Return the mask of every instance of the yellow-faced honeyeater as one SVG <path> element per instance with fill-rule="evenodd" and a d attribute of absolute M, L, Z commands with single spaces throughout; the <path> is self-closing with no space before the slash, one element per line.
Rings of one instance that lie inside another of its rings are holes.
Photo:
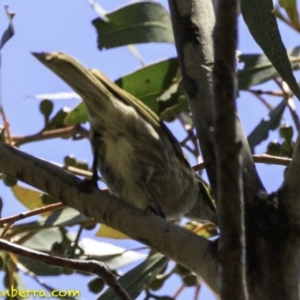
<path fill-rule="evenodd" d="M 62 79 L 76 92 L 81 96 L 86 108 L 91 127 L 91 143 L 96 157 L 97 165 L 111 193 L 123 200 L 142 209 L 151 208 L 155 211 L 171 219 L 185 215 L 197 220 L 208 220 L 215 221 L 215 208 L 206 184 L 198 178 L 186 159 L 178 142 L 159 117 L 140 101 L 113 83 L 98 70 L 89 70 L 76 60 L 68 55 L 56 52 L 57 53 L 33 53 L 34 56 Z"/>

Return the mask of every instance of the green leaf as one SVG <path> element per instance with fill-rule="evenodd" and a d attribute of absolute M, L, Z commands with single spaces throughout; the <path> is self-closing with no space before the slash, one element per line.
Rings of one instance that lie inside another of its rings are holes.
<path fill-rule="evenodd" d="M 47 129 L 49 130 L 52 129 L 63 128 L 65 125 L 65 120 L 70 111 L 71 110 L 67 107 L 64 107 L 58 111 L 49 121 L 47 125 Z"/>
<path fill-rule="evenodd" d="M 93 24 L 96 28 L 98 35 L 98 46 L 100 50 L 103 48 L 112 48 L 125 45 L 132 44 L 154 42 L 174 43 L 171 21 L 169 14 L 165 8 L 160 4 L 155 2 L 146 1 L 131 4 L 106 15 L 109 21 L 98 18 L 93 21 Z"/>
<path fill-rule="evenodd" d="M 159 115 L 162 110 L 158 101 L 158 97 L 159 98 L 169 89 L 171 85 L 178 82 L 181 77 L 179 72 L 179 68 L 177 58 L 172 58 L 152 64 L 146 67 L 140 69 L 117 80 L 116 84 L 140 100 L 150 108 L 154 112 Z M 177 92 L 178 83 L 177 86 L 173 93 Z M 171 93 L 168 95 L 171 96 Z"/>
<path fill-rule="evenodd" d="M 300 90 L 292 71 L 290 62 L 289 62 L 285 47 L 282 41 L 275 16 L 272 12 L 273 8 L 273 4 L 272 0 L 263 0 L 259 1 L 255 0 L 241 0 L 241 9 L 243 17 L 253 37 L 262 49 L 282 78 L 289 86 L 298 99 L 300 99 Z"/>
<path fill-rule="evenodd" d="M 64 124 L 68 126 L 69 125 L 76 125 L 82 123 L 84 123 L 88 121 L 88 117 L 87 114 L 86 109 L 83 102 L 80 102 L 77 106 L 69 111 L 64 120 Z"/>
<path fill-rule="evenodd" d="M 246 54 L 239 56 L 239 61 L 245 64 L 243 68 L 238 72 L 239 88 L 241 90 L 248 90 L 251 86 L 263 83 L 275 77 L 280 76 L 270 61 L 265 55 L 255 54 Z M 300 51 L 300 46 L 298 46 L 288 51 L 288 55 L 293 69 L 299 69 Z"/>
<path fill-rule="evenodd" d="M 279 126 L 281 119 L 283 113 L 286 106 L 286 102 L 284 99 L 278 106 L 269 113 L 269 117 L 267 120 L 263 119 L 250 134 L 248 137 L 249 146 L 250 146 L 252 152 L 254 152 L 254 147 L 264 140 L 268 139 L 268 135 L 270 130 L 274 130 Z"/>
<path fill-rule="evenodd" d="M 187 111 L 189 110 L 188 101 L 184 87 L 181 79 L 180 77 L 180 81 L 176 81 L 170 85 L 168 89 L 158 98 L 159 110 L 159 117 L 163 120 L 168 121 L 173 119 L 175 115 L 183 111 Z"/>
<path fill-rule="evenodd" d="M 168 258 L 159 253 L 158 253 L 148 258 L 146 261 L 145 261 L 121 277 L 118 281 L 123 287 L 127 292 L 132 299 L 136 299 L 139 295 L 160 272 L 164 268 L 168 262 Z M 109 289 L 97 299 L 102 300 L 110 300 L 114 299 L 117 300 L 118 298 L 111 289 Z"/>

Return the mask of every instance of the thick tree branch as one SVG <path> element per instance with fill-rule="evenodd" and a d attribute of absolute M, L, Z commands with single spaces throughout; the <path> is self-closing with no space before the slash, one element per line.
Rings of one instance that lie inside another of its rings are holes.
<path fill-rule="evenodd" d="M 180 66 L 184 85 L 188 95 L 189 102 L 197 132 L 203 157 L 211 186 L 214 194 L 215 193 L 217 184 L 217 178 L 216 155 L 213 142 L 214 114 L 212 78 L 212 69 L 214 61 L 214 54 L 212 38 L 212 34 L 215 22 L 213 6 L 211 1 L 203 0 L 169 0 L 173 28 Z M 265 196 L 265 190 L 257 174 L 251 155 L 247 140 L 244 134 L 238 116 L 236 120 L 238 136 L 242 143 L 242 156 L 245 203 L 251 203 L 256 198 L 260 196 Z M 224 137 L 226 137 L 226 132 L 224 131 Z"/>
<path fill-rule="evenodd" d="M 299 252 L 300 242 L 299 236 L 300 224 L 300 187 L 299 182 L 300 160 L 300 137 L 299 135 L 293 152 L 292 160 L 287 170 L 283 184 L 278 193 L 278 209 L 281 214 L 284 225 L 282 229 L 283 236 L 283 240 L 280 244 L 284 245 L 281 258 L 280 264 L 278 264 L 278 272 L 285 274 L 285 275 L 282 279 L 282 285 L 285 292 L 289 293 L 290 299 L 298 299 L 300 292 L 299 282 L 300 272 L 300 256 Z"/>
<path fill-rule="evenodd" d="M 298 139 L 294 148 L 293 153 L 292 160 L 289 166 L 285 175 L 285 179 L 279 193 L 280 195 L 279 199 L 280 205 L 284 210 L 291 222 L 295 226 L 300 226 L 300 186 L 299 182 L 300 162 L 300 136 L 298 136 Z"/>
<path fill-rule="evenodd" d="M 221 232 L 219 244 L 219 251 L 221 275 L 221 285 L 220 294 L 222 299 L 235 299 L 240 300 L 248 298 L 248 294 L 246 282 L 246 268 L 244 208 L 243 194 L 242 167 L 243 135 L 241 138 L 235 102 L 237 92 L 236 65 L 237 21 L 237 1 L 227 0 L 220 0 L 217 12 L 217 20 L 214 34 L 215 56 L 215 61 L 213 72 L 215 99 L 215 146 L 217 157 L 217 167 L 218 171 L 217 175 L 218 183 L 217 189 L 218 209 L 218 218 Z"/>
<path fill-rule="evenodd" d="M 218 293 L 218 286 L 216 278 L 218 278 L 216 251 L 216 247 L 215 243 L 200 237 L 151 213 L 147 215 L 142 211 L 107 193 L 94 189 L 89 192 L 82 192 L 80 187 L 81 180 L 59 168 L 45 161 L 35 158 L 0 142 L 0 171 L 13 176 L 57 198 L 65 204 L 83 213 L 87 216 L 92 217 L 97 222 L 104 223 L 153 248 L 190 269 L 201 276 L 214 291 Z"/>

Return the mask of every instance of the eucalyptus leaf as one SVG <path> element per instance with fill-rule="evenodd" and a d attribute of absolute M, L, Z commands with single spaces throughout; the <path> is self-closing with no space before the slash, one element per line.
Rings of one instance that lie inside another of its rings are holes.
<path fill-rule="evenodd" d="M 254 147 L 260 143 L 268 138 L 269 131 L 271 130 L 275 130 L 280 124 L 281 119 L 285 108 L 286 106 L 286 101 L 284 100 L 280 102 L 280 104 L 269 113 L 268 119 L 263 119 L 255 128 L 250 134 L 248 138 L 249 145 L 253 154 L 254 150 Z"/>
<path fill-rule="evenodd" d="M 44 205 L 42 202 L 41 195 L 42 197 L 43 193 L 39 191 L 35 190 L 25 187 L 18 185 L 14 185 L 11 189 L 15 197 L 25 206 L 29 209 L 33 209 L 43 207 Z"/>
<path fill-rule="evenodd" d="M 63 209 L 59 211 L 56 211 L 49 216 L 50 217 L 42 218 L 39 222 L 40 224 L 46 226 L 70 226 L 77 225 L 88 220 L 88 218 L 87 217 L 76 210 L 72 208 L 68 207 Z"/>
<path fill-rule="evenodd" d="M 241 12 L 250 32 L 255 40 L 263 50 L 266 55 L 272 63 L 282 78 L 289 86 L 298 99 L 300 99 L 300 90 L 292 71 L 291 65 L 288 58 L 285 47 L 282 41 L 275 16 L 272 12 L 273 8 L 273 0 L 262 0 L 258 2 L 255 0 L 241 0 Z"/>
<path fill-rule="evenodd" d="M 278 77 L 279 75 L 277 71 L 266 55 L 256 54 L 244 54 L 239 56 L 239 62 L 244 63 L 244 67 L 238 72 L 239 89 L 246 90 L 250 88 L 251 86 L 260 84 L 265 82 L 275 77 Z M 293 70 L 294 69 L 299 69 L 300 53 L 300 46 L 298 46 L 288 51 L 288 56 Z"/>
<path fill-rule="evenodd" d="M 139 295 L 149 284 L 161 271 L 165 267 L 169 260 L 166 257 L 159 253 L 158 253 L 148 258 L 146 261 L 145 261 L 136 267 L 131 270 L 120 278 L 118 281 L 120 284 L 126 291 L 132 299 L 136 299 Z M 98 298 L 100 300 L 117 300 L 118 298 L 110 288 L 105 293 Z"/>
<path fill-rule="evenodd" d="M 80 241 L 79 245 L 84 252 L 85 256 L 89 259 L 93 259 L 98 260 L 103 262 L 111 269 L 116 269 L 122 267 L 139 260 L 145 260 L 147 255 L 131 250 L 129 251 L 124 248 L 117 246 L 107 242 L 97 241 L 93 239 L 88 238 L 84 238 Z"/>
<path fill-rule="evenodd" d="M 109 13 L 105 16 L 109 21 L 99 18 L 92 21 L 97 31 L 98 37 L 98 46 L 100 50 L 103 48 L 112 48 L 132 44 L 153 42 L 174 43 L 172 27 L 169 13 L 161 4 L 151 1 L 144 1 L 131 4 L 123 7 L 111 13 Z"/>
<path fill-rule="evenodd" d="M 145 104 L 153 111 L 158 115 L 163 111 L 158 100 L 160 98 L 169 90 L 171 86 L 178 83 L 181 77 L 177 58 L 172 58 L 165 60 L 149 65 L 123 77 L 117 80 L 116 84 L 140 100 Z M 177 92 L 177 87 L 170 93 L 164 97 L 164 101 L 171 97 L 171 94 Z"/>

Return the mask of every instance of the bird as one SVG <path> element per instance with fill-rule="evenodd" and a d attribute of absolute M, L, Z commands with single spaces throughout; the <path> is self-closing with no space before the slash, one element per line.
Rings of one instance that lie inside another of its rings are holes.
<path fill-rule="evenodd" d="M 118 86 L 98 70 L 87 68 L 74 58 L 61 52 L 43 52 L 39 53 L 32 53 L 38 60 L 57 75 L 75 91 L 81 97 L 86 109 L 90 126 L 90 140 L 94 157 L 94 175 L 99 170 L 111 194 L 132 205 L 143 210 L 150 210 L 162 217 L 172 220 L 176 220 L 186 216 L 198 221 L 209 221 L 216 222 L 216 208 L 207 184 L 194 172 L 182 150 L 180 144 L 167 127 L 151 109 L 135 97 Z"/>

